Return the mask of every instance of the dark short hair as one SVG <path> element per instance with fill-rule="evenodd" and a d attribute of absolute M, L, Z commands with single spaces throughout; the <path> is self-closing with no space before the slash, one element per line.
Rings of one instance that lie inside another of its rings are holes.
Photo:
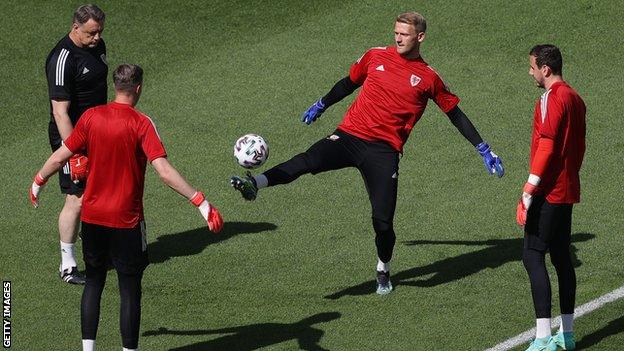
<path fill-rule="evenodd" d="M 404 23 L 412 25 L 415 29 L 416 33 L 425 32 L 427 27 L 425 18 L 419 13 L 415 12 L 408 12 L 397 15 L 396 22 Z"/>
<path fill-rule="evenodd" d="M 549 44 L 541 44 L 533 47 L 528 55 L 536 57 L 536 63 L 539 69 L 545 65 L 548 66 L 551 70 L 553 74 L 558 75 L 562 75 L 562 65 L 563 65 L 561 52 L 556 46 Z"/>
<path fill-rule="evenodd" d="M 73 17 L 73 23 L 82 24 L 86 23 L 89 19 L 93 19 L 96 22 L 102 24 L 105 20 L 105 14 L 98 6 L 91 4 L 85 4 L 87 5 L 82 5 L 75 10 Z"/>
<path fill-rule="evenodd" d="M 132 64 L 122 64 L 117 67 L 113 73 L 113 81 L 115 90 L 127 92 L 133 92 L 138 85 L 142 84 L 143 78 L 143 70 L 140 66 Z"/>

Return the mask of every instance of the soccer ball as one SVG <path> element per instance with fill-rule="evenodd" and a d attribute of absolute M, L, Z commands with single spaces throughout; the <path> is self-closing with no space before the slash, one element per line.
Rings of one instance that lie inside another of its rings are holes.
<path fill-rule="evenodd" d="M 269 153 L 268 145 L 262 137 L 256 134 L 247 134 L 237 139 L 234 145 L 234 156 L 238 164 L 243 167 L 249 169 L 256 168 L 262 165 L 267 160 Z"/>

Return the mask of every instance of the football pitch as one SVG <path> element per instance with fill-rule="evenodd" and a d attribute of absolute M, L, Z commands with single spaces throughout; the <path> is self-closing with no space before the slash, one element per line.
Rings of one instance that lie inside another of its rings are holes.
<path fill-rule="evenodd" d="M 148 166 L 144 200 L 151 262 L 144 275 L 140 350 L 486 350 L 535 326 L 527 273 L 521 263 L 522 231 L 515 223 L 515 206 L 528 173 L 528 157 L 534 102 L 542 94 L 528 74 L 528 52 L 534 44 L 551 43 L 561 47 L 564 60 L 563 77 L 581 94 L 587 106 L 587 150 L 581 176 L 583 201 L 574 208 L 572 245 L 578 282 L 577 305 L 583 305 L 624 285 L 623 123 L 624 29 L 621 18 L 624 1 L 355 1 L 99 1 L 107 16 L 104 34 L 110 73 L 119 63 L 137 63 L 145 69 L 144 93 L 137 107 L 154 119 L 173 165 L 220 210 L 226 222 L 222 234 L 211 235 L 196 209 L 161 183 L 154 171 Z M 332 132 L 357 92 L 331 108 L 311 127 L 299 122 L 301 113 L 348 73 L 350 65 L 370 47 L 392 45 L 394 16 L 411 10 L 421 12 L 428 21 L 427 38 L 422 47 L 423 58 L 437 70 L 461 101 L 460 106 L 503 161 L 507 172 L 501 180 L 486 174 L 480 156 L 432 102 L 413 131 L 400 163 L 399 194 L 394 224 L 397 236 L 392 269 L 394 292 L 384 297 L 374 294 L 375 247 L 368 198 L 360 175 L 354 168 L 302 177 L 292 184 L 261 190 L 255 202 L 245 202 L 229 185 L 229 176 L 244 173 L 232 158 L 233 141 L 245 133 L 260 133 L 269 143 L 271 156 L 259 172 L 283 162 Z M 43 192 L 39 210 L 31 207 L 26 193 L 34 174 L 50 154 L 47 133 L 49 110 L 44 64 L 48 51 L 69 31 L 72 14 L 80 1 L 3 1 L 0 19 L 1 184 L 0 274 L 11 286 L 11 350 L 77 350 L 80 344 L 80 287 L 62 283 L 58 277 L 59 249 L 57 222 L 62 200 L 55 175 Z M 624 350 L 624 302 L 622 298 L 588 313 L 574 321 L 579 350 Z M 119 301 L 115 272 L 110 271 L 104 293 L 97 342 L 98 350 L 121 350 L 118 321 Z M 553 317 L 559 314 L 556 278 L 553 282 Z"/>

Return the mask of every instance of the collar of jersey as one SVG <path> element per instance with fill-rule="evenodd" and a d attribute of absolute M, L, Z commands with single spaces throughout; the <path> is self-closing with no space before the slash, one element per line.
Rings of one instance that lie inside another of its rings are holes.
<path fill-rule="evenodd" d="M 126 104 L 113 101 L 111 101 L 110 104 L 112 107 L 125 108 L 132 108 L 134 107 L 129 104 Z"/>

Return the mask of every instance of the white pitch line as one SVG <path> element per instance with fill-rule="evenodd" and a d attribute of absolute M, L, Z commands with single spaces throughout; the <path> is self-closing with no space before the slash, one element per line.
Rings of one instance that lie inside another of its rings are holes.
<path fill-rule="evenodd" d="M 624 286 L 621 287 L 596 299 L 577 307 L 574 312 L 574 320 L 601 307 L 608 303 L 613 302 L 623 297 L 624 297 Z M 535 328 L 533 328 L 492 347 L 485 351 L 505 351 L 525 343 L 532 339 L 535 334 Z M 558 328 L 561 322 L 561 317 L 559 316 L 552 320 L 552 328 Z"/>

